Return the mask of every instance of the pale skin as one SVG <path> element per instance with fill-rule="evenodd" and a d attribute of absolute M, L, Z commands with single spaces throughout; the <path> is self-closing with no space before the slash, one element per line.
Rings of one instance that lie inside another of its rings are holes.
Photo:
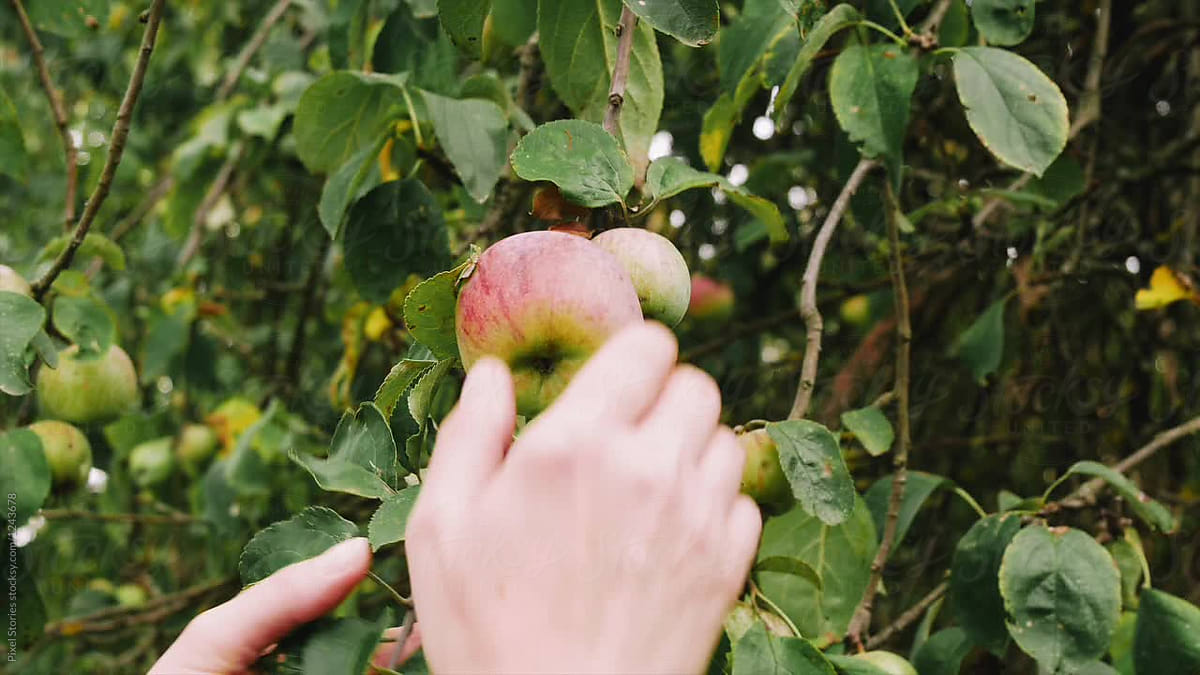
<path fill-rule="evenodd" d="M 420 644 L 433 671 L 439 673 L 696 673 L 705 669 L 725 617 L 742 589 L 760 535 L 761 519 L 755 503 L 737 492 L 745 454 L 729 429 L 718 424 L 721 402 L 715 382 L 696 368 L 677 365 L 675 338 L 659 324 L 644 324 L 621 331 L 588 362 L 557 401 L 513 439 L 516 417 L 512 380 L 503 362 L 488 357 L 473 365 L 456 409 L 444 420 L 422 492 L 408 525 L 407 552 L 420 631 L 401 648 L 403 658 Z M 317 558 L 292 565 L 194 620 L 150 672 L 154 673 L 240 672 L 292 629 L 329 611 L 368 573 L 371 555 L 364 539 L 342 543 Z"/>

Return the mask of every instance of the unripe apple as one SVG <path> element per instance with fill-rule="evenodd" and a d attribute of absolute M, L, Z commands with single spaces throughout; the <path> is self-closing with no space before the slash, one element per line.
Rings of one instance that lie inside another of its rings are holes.
<path fill-rule="evenodd" d="M 871 314 L 871 306 L 870 299 L 867 295 L 859 294 L 846 299 L 840 306 L 840 316 L 846 323 L 856 326 L 863 326 L 870 320 Z"/>
<path fill-rule="evenodd" d="M 164 437 L 142 443 L 132 449 L 128 459 L 130 471 L 135 483 L 141 487 L 149 487 L 163 482 L 170 476 L 174 468 L 173 437 Z"/>
<path fill-rule="evenodd" d="M 671 327 L 677 325 L 687 311 L 691 294 L 691 282 L 686 262 L 672 242 L 661 235 L 639 228 L 626 227 L 608 230 L 594 237 L 591 241 L 614 255 L 624 266 L 629 274 L 641 305 L 645 318 L 657 320 Z"/>
<path fill-rule="evenodd" d="M 190 472 L 194 472 L 198 469 L 213 456 L 219 444 L 219 439 L 216 433 L 208 426 L 201 424 L 187 424 L 181 429 L 176 448 L 176 454 L 182 466 Z"/>
<path fill-rule="evenodd" d="M 123 607 L 134 608 L 142 607 L 146 602 L 148 598 L 147 594 L 144 588 L 136 584 L 130 583 L 120 585 L 116 588 L 114 594 L 119 605 Z"/>
<path fill-rule="evenodd" d="M 50 468 L 53 482 L 56 486 L 78 486 L 85 485 L 92 465 L 92 451 L 89 441 L 83 433 L 73 425 L 55 420 L 44 420 L 30 424 L 28 428 L 38 436 Z"/>
<path fill-rule="evenodd" d="M 902 657 L 892 652 L 880 650 L 856 654 L 855 657 L 868 662 L 888 675 L 919 675 L 912 664 Z"/>
<path fill-rule="evenodd" d="M 704 321 L 718 321 L 727 319 L 733 314 L 734 296 L 733 289 L 728 285 L 700 274 L 694 274 L 691 279 L 690 303 L 686 314 L 693 319 Z"/>
<path fill-rule="evenodd" d="M 740 434 L 738 438 L 746 453 L 746 457 L 741 484 L 741 492 L 749 496 L 762 506 L 774 511 L 784 511 L 791 507 L 794 499 L 790 486 L 780 464 L 778 448 L 766 429 L 758 429 Z"/>
<path fill-rule="evenodd" d="M 45 416 L 80 424 L 107 422 L 133 410 L 138 404 L 138 384 L 134 365 L 125 351 L 113 344 L 106 353 L 96 358 L 85 359 L 78 357 L 78 347 L 73 345 L 59 353 L 58 368 L 41 367 L 37 377 L 37 390 L 41 408 Z"/>
<path fill-rule="evenodd" d="M 602 248 L 578 236 L 556 232 L 539 231 L 513 235 L 486 249 L 459 295 L 456 313 L 457 342 L 464 366 L 469 370 L 483 355 L 493 355 L 505 361 L 513 373 L 518 413 L 531 418 L 543 410 L 561 393 L 577 370 L 609 337 L 623 327 L 643 320 L 639 301 L 628 274 L 618 260 Z"/>
<path fill-rule="evenodd" d="M 0 264 L 0 291 L 6 291 L 28 296 L 32 296 L 32 292 L 30 284 L 17 272 L 12 268 L 8 266 Z"/>

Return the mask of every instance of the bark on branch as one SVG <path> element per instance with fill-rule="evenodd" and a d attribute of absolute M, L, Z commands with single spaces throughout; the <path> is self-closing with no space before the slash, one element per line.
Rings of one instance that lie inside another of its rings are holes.
<path fill-rule="evenodd" d="M 603 126 L 611 134 L 618 137 L 619 121 L 624 99 L 630 67 L 632 46 L 637 22 L 637 15 L 627 6 L 623 5 L 619 23 L 619 32 L 618 47 Z"/>

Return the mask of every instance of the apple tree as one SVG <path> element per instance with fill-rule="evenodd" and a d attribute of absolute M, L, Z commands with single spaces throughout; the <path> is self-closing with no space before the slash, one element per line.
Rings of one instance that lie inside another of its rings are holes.
<path fill-rule="evenodd" d="M 682 358 L 714 376 L 747 456 L 741 489 L 758 501 L 765 522 L 757 559 L 711 661 L 710 673 L 1200 673 L 1200 265 L 1200 12 L 1193 3 L 1001 0 L 260 0 L 234 3 L 151 0 L 9 0 L 0 7 L 0 476 L 6 498 L 7 665 L 19 672 L 143 672 L 194 615 L 281 568 L 364 534 L 376 553 L 372 575 L 333 614 L 292 635 L 260 664 L 270 672 L 364 672 L 386 626 L 413 626 L 404 531 L 443 418 L 454 404 L 466 370 L 484 353 L 510 362 L 524 419 L 535 418 L 610 333 L 646 316 L 674 327 Z M 378 672 L 428 672 L 421 655 Z"/>

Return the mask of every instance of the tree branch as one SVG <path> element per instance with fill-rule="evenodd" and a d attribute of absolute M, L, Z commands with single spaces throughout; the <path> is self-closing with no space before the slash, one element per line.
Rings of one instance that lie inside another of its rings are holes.
<path fill-rule="evenodd" d="M 256 52 L 261 48 L 267 39 L 272 28 L 282 17 L 290 5 L 292 0 L 278 0 L 275 5 L 271 8 L 255 32 L 239 54 L 234 66 L 226 75 L 215 95 L 217 101 L 223 101 L 231 95 L 243 73 Z"/>
<path fill-rule="evenodd" d="M 300 364 L 306 341 L 306 328 L 308 319 L 320 306 L 318 290 L 332 240 L 326 236 L 320 236 L 321 243 L 307 278 L 300 313 L 295 326 L 293 339 L 285 365 L 284 377 L 286 385 L 293 386 L 298 382 Z"/>
<path fill-rule="evenodd" d="M 40 301 L 58 275 L 70 265 L 78 248 L 83 242 L 100 209 L 108 195 L 115 174 L 123 154 L 131 125 L 133 110 L 143 85 L 148 65 L 155 43 L 164 7 L 165 0 L 153 0 L 147 19 L 147 24 L 136 63 L 118 112 L 110 137 L 109 153 L 98 182 L 86 205 L 70 241 L 43 276 L 32 285 L 35 299 Z"/>
<path fill-rule="evenodd" d="M 619 120 L 624 99 L 630 67 L 632 44 L 638 19 L 636 14 L 627 6 L 623 4 L 618 29 L 619 39 L 617 53 L 608 98 L 608 106 L 606 110 L 603 125 L 610 134 L 619 137 Z"/>
<path fill-rule="evenodd" d="M 1177 426 L 1157 434 L 1151 441 L 1110 467 L 1114 470 L 1123 474 L 1137 466 L 1151 457 L 1160 450 L 1192 434 L 1200 433 L 1200 415 Z M 1096 494 L 1105 484 L 1104 479 L 1096 478 L 1086 482 L 1061 502 L 1079 501 L 1083 503 L 1087 503 L 1093 501 Z"/>
<path fill-rule="evenodd" d="M 238 141 L 230 150 L 225 160 L 194 214 L 192 226 L 184 246 L 180 251 L 176 265 L 181 269 L 186 267 L 198 252 L 203 241 L 207 217 L 211 210 L 221 198 L 227 188 L 237 164 L 241 159 L 244 153 L 244 145 Z"/>
<path fill-rule="evenodd" d="M 200 523 L 207 523 L 205 520 L 184 514 L 160 515 L 153 515 L 133 513 L 105 513 L 68 509 L 49 509 L 38 512 L 42 517 L 49 521 L 54 520 L 71 520 L 76 519 L 109 522 L 118 522 L 171 525 L 184 525 Z"/>
<path fill-rule="evenodd" d="M 948 581 L 943 581 L 913 606 L 900 615 L 896 620 L 868 640 L 865 645 L 868 650 L 875 650 L 882 646 L 896 634 L 906 628 L 922 616 L 927 609 L 944 596 L 948 589 Z"/>
<path fill-rule="evenodd" d="M 183 609 L 194 600 L 234 583 L 236 578 L 228 577 L 195 586 L 176 593 L 165 595 L 152 599 L 140 607 L 111 607 L 82 616 L 48 623 L 44 626 L 45 637 L 69 637 L 83 634 L 107 632 L 136 625 L 156 622 Z"/>
<path fill-rule="evenodd" d="M 893 281 L 897 321 L 897 337 L 894 391 L 897 411 L 898 443 L 893 456 L 893 475 L 887 515 L 882 539 L 871 566 L 870 578 L 848 628 L 848 637 L 858 643 L 869 628 L 874 601 L 888 556 L 895 541 L 902 495 L 907 481 L 908 456 L 911 445 L 911 428 L 909 412 L 910 358 L 912 334 L 908 291 L 905 278 L 898 226 L 895 215 L 899 208 L 890 183 L 885 181 L 886 215 L 890 252 L 890 265 Z"/>
<path fill-rule="evenodd" d="M 824 254 L 833 234 L 844 214 L 852 197 L 866 176 L 877 164 L 876 160 L 861 159 L 833 204 L 814 241 L 803 276 L 801 292 L 801 315 L 806 325 L 806 344 L 799 384 L 788 419 L 800 419 L 807 415 L 816 378 L 823 327 L 823 321 L 817 305 L 816 287 Z"/>
<path fill-rule="evenodd" d="M 49 102 L 54 121 L 64 147 L 67 180 L 64 213 L 64 228 L 69 230 L 75 219 L 75 208 L 78 182 L 77 149 L 70 134 L 69 123 L 62 97 L 54 85 L 44 55 L 44 48 L 20 0 L 9 0 L 30 45 L 35 66 L 42 87 Z"/>

